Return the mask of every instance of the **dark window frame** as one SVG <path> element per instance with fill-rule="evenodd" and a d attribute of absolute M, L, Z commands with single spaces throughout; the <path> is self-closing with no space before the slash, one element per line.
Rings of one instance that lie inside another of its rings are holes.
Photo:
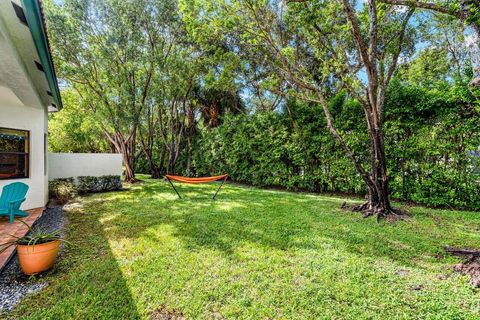
<path fill-rule="evenodd" d="M 3 154 L 9 154 L 24 155 L 25 157 L 26 166 L 25 171 L 25 175 L 21 177 L 6 177 L 4 178 L 0 177 L 0 181 L 5 180 L 12 180 L 29 179 L 30 177 L 30 165 L 31 143 L 31 131 L 29 130 L 14 128 L 4 127 L 0 127 L 0 130 L 5 129 L 3 130 L 7 130 L 18 131 L 26 134 L 27 145 L 28 147 L 28 152 L 2 152 L 0 149 L 0 155 Z"/>

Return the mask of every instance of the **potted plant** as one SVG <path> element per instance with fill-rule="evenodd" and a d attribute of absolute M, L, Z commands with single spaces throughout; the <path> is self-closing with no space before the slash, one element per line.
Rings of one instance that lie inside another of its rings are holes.
<path fill-rule="evenodd" d="M 0 254 L 10 247 L 16 245 L 17 249 L 18 259 L 23 272 L 28 275 L 39 273 L 50 269 L 54 264 L 59 250 L 60 242 L 65 241 L 61 234 L 62 230 L 58 229 L 50 232 L 43 230 L 40 228 L 33 228 L 23 221 L 19 220 L 28 227 L 29 231 L 24 237 L 17 237 L 13 236 L 15 239 L 1 245 Z"/>

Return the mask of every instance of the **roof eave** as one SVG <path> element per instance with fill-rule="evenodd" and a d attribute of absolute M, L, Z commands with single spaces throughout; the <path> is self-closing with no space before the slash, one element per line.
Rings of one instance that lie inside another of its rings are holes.
<path fill-rule="evenodd" d="M 40 0 L 22 0 L 23 7 L 32 36 L 40 59 L 44 69 L 47 81 L 55 103 L 58 110 L 62 108 L 62 102 L 54 65 L 52 59 L 47 32 L 45 21 L 41 5 Z"/>

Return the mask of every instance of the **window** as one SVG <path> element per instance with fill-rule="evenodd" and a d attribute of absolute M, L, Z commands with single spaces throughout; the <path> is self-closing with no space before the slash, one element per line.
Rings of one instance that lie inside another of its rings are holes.
<path fill-rule="evenodd" d="M 28 178 L 29 174 L 29 131 L 1 128 L 0 129 L 0 179 L 11 179 Z"/>

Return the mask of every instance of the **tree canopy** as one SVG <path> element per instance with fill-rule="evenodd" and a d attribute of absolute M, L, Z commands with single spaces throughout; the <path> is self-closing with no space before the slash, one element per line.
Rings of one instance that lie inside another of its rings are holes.
<path fill-rule="evenodd" d="M 261 185 L 275 185 L 319 191 L 367 193 L 369 201 L 355 209 L 379 217 L 393 217 L 403 214 L 389 204 L 391 197 L 437 205 L 449 205 L 440 196 L 460 207 L 478 207 L 477 193 L 479 144 L 478 135 L 479 95 L 476 80 L 479 74 L 479 10 L 476 1 L 334 0 L 152 0 L 130 1 L 102 0 L 65 0 L 60 4 L 50 0 L 45 5 L 53 52 L 59 75 L 67 85 L 63 93 L 67 108 L 52 118 L 51 148 L 66 151 L 102 151 L 112 148 L 123 155 L 127 181 L 135 181 L 135 172 L 148 172 L 157 178 L 166 173 L 193 175 L 229 172 L 233 179 Z"/>

